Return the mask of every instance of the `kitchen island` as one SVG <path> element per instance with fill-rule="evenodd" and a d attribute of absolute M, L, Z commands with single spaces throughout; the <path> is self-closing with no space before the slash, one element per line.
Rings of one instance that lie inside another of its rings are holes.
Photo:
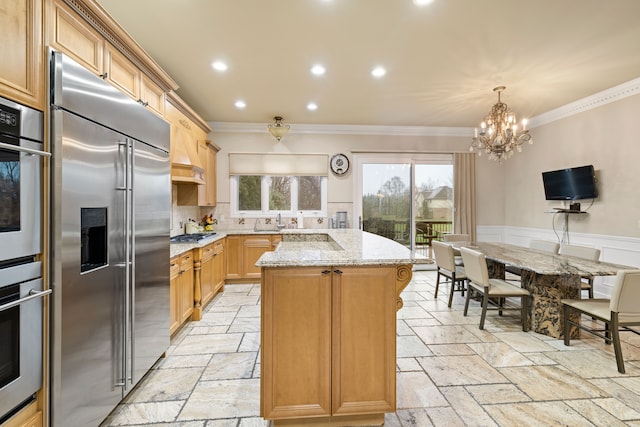
<path fill-rule="evenodd" d="M 282 241 L 274 251 L 264 253 L 256 264 L 262 269 L 261 310 L 261 416 L 279 425 L 380 425 L 384 423 L 384 413 L 396 411 L 396 311 L 402 307 L 401 293 L 411 280 L 413 263 L 419 262 L 406 247 L 383 237 L 353 229 L 323 230 L 287 230 L 282 233 Z"/>

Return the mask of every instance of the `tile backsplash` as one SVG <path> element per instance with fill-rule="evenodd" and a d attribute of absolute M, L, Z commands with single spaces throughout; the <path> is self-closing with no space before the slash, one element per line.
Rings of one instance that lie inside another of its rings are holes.
<path fill-rule="evenodd" d="M 184 226 L 188 220 L 193 220 L 199 223 L 205 215 L 211 214 L 215 220 L 214 229 L 225 230 L 252 230 L 256 222 L 256 218 L 231 218 L 230 214 L 230 207 L 229 203 L 218 203 L 215 208 L 192 206 L 178 206 L 176 199 L 176 187 L 174 184 L 172 194 L 171 230 L 170 235 L 173 236 L 185 233 Z M 352 203 L 329 203 L 328 210 L 330 215 L 327 217 L 307 217 L 303 219 L 304 223 L 304 228 L 318 229 L 329 228 L 331 223 L 335 221 L 335 212 L 344 211 L 348 212 L 348 220 L 349 228 L 357 228 L 357 218 L 354 225 L 351 212 L 352 210 Z M 283 216 L 282 222 L 293 229 L 297 226 L 294 222 L 294 218 Z M 272 226 L 275 222 L 275 216 L 266 216 L 260 219 L 260 224 L 265 225 L 270 220 Z"/>

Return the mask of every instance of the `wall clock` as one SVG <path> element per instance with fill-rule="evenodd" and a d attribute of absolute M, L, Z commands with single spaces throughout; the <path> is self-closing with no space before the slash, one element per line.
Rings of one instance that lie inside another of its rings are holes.
<path fill-rule="evenodd" d="M 349 168 L 349 161 L 347 156 L 341 153 L 333 155 L 330 161 L 331 170 L 334 174 L 339 176 L 344 174 L 348 172 Z"/>

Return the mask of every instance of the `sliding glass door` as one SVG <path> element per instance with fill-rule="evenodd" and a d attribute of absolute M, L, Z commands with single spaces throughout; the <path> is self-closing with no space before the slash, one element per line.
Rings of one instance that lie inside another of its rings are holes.
<path fill-rule="evenodd" d="M 452 232 L 453 204 L 453 175 L 452 154 L 439 155 L 354 155 L 356 179 L 355 211 L 360 220 L 360 229 L 383 236 L 396 241 L 427 256 L 431 255 L 431 242 L 442 238 L 443 234 Z"/>

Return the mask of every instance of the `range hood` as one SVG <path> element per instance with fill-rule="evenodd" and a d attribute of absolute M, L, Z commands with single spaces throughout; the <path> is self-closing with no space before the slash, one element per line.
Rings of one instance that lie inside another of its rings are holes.
<path fill-rule="evenodd" d="M 197 144 L 189 134 L 179 126 L 173 126 L 172 151 L 171 178 L 173 182 L 177 184 L 205 184 L 205 171 L 196 150 Z"/>

